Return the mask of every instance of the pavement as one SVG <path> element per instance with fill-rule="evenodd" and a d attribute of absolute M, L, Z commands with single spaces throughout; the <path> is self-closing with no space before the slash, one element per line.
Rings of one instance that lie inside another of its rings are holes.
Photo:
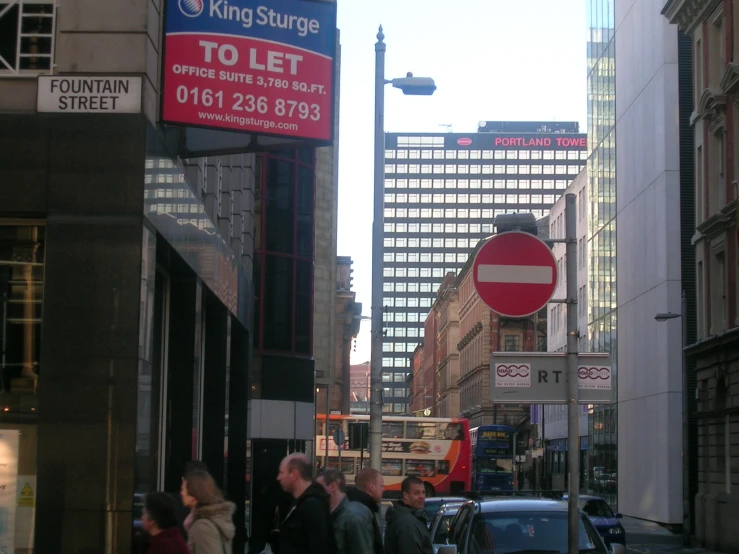
<path fill-rule="evenodd" d="M 626 533 L 627 551 L 631 554 L 721 554 L 717 552 L 698 547 L 683 545 L 683 534 L 673 532 L 657 523 L 624 516 L 621 521 Z"/>

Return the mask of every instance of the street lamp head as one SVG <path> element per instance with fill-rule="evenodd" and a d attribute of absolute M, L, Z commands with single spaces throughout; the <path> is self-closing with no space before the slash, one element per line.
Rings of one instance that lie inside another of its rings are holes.
<path fill-rule="evenodd" d="M 409 72 L 407 77 L 393 79 L 391 82 L 393 87 L 401 89 L 404 95 L 432 95 L 436 89 L 435 81 L 431 78 L 423 77 L 415 77 Z"/>
<path fill-rule="evenodd" d="M 667 313 L 659 313 L 655 315 L 655 320 L 659 322 L 663 322 L 668 320 L 673 319 L 680 317 L 681 317 L 681 314 L 671 313 L 673 312 L 669 312 Z"/>

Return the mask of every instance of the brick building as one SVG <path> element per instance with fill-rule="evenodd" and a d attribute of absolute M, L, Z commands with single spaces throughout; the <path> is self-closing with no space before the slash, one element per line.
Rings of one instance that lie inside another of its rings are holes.
<path fill-rule="evenodd" d="M 739 167 L 736 145 L 739 138 L 739 42 L 735 37 L 738 29 L 739 3 L 731 0 L 669 0 L 662 13 L 689 37 L 683 48 L 692 48 L 693 58 L 692 100 L 694 105 L 691 121 L 693 128 L 691 153 L 694 157 L 695 186 L 692 242 L 695 249 L 695 277 L 697 304 L 695 328 L 688 328 L 687 364 L 689 381 L 688 397 L 696 398 L 697 456 L 697 492 L 691 487 L 690 500 L 694 502 L 693 530 L 700 543 L 711 549 L 726 551 L 739 551 L 739 538 L 731 525 L 739 519 L 739 324 L 737 267 L 738 227 L 737 218 Z"/>
<path fill-rule="evenodd" d="M 371 373 L 369 361 L 359 364 L 350 365 L 350 413 L 369 414 L 369 400 L 371 385 L 370 377 Z"/>

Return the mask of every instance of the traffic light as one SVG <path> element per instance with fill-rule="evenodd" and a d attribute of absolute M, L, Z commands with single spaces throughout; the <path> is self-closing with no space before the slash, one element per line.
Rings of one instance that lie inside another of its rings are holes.
<path fill-rule="evenodd" d="M 349 424 L 349 450 L 355 450 L 368 449 L 368 444 L 369 432 L 368 434 L 369 424 L 366 422 L 353 422 Z"/>

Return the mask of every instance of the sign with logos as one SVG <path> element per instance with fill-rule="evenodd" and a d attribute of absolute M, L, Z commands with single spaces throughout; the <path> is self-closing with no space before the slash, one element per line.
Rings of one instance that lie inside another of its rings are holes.
<path fill-rule="evenodd" d="M 19 439 L 20 434 L 18 430 L 0 429 L 0 552 L 15 552 L 16 507 L 17 502 Z"/>
<path fill-rule="evenodd" d="M 166 123 L 329 142 L 333 140 L 334 76 L 336 44 L 336 1 L 307 0 L 166 0 L 162 96 L 162 120 Z"/>
<path fill-rule="evenodd" d="M 473 280 L 477 292 L 485 304 L 500 315 L 513 318 L 525 317 L 537 312 L 546 306 L 554 293 L 557 283 L 557 262 L 549 246 L 533 234 L 518 231 L 511 231 L 492 236 L 478 251 L 473 264 Z M 528 387 L 528 376 L 524 368 L 512 368 L 509 375 L 496 376 L 499 386 L 515 387 L 519 386 Z"/>
<path fill-rule="evenodd" d="M 513 403 L 562 404 L 567 402 L 567 364 L 566 353 L 518 352 L 494 352 L 491 356 L 491 369 L 494 373 L 491 383 L 491 401 L 498 403 Z M 580 353 L 578 357 L 578 376 L 579 404 L 601 404 L 610 403 L 612 398 L 612 373 L 610 363 L 610 355 L 605 353 Z"/>
<path fill-rule="evenodd" d="M 140 113 L 142 108 L 142 78 L 138 76 L 105 76 L 99 75 L 89 76 L 45 75 L 38 77 L 37 98 L 37 112 L 45 113 Z"/>

